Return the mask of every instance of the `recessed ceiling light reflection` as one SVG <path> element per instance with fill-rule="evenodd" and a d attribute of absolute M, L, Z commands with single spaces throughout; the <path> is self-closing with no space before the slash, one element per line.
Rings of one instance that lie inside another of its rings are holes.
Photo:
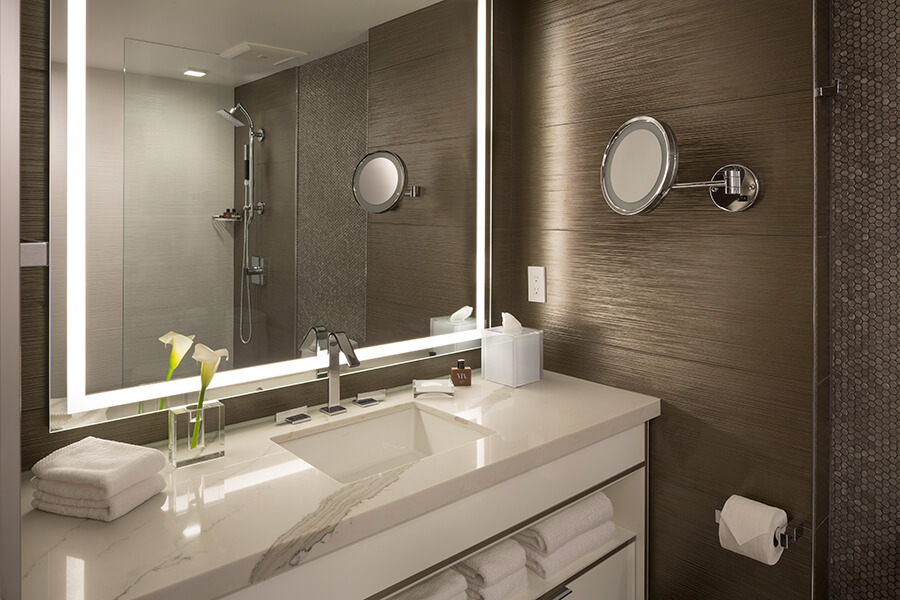
<path fill-rule="evenodd" d="M 200 78 L 204 77 L 208 74 L 207 71 L 191 68 L 189 68 L 183 72 L 183 75 L 193 77 Z"/>

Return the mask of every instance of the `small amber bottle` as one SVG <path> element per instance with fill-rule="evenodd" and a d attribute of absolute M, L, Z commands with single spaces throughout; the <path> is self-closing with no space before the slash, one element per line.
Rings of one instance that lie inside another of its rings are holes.
<path fill-rule="evenodd" d="M 451 381 L 454 386 L 471 386 L 472 380 L 471 371 L 473 370 L 469 367 L 465 367 L 465 359 L 459 359 L 457 363 L 457 367 L 451 368 Z"/>

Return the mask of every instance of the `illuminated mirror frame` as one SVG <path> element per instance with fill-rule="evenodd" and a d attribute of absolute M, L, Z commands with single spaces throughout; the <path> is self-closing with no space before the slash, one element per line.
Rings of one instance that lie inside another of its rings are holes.
<path fill-rule="evenodd" d="M 66 194 L 67 216 L 67 279 L 66 302 L 67 328 L 67 375 L 66 388 L 67 410 L 69 414 L 200 391 L 200 376 L 89 394 L 86 389 L 86 72 L 86 26 L 87 0 L 68 0 L 67 19 L 67 171 Z M 477 17 L 477 59 L 476 244 L 476 329 L 448 334 L 421 338 L 358 349 L 356 355 L 362 362 L 480 339 L 486 320 L 486 302 L 487 150 L 489 122 L 487 112 L 488 90 L 488 0 L 478 0 Z M 209 388 L 230 388 L 252 382 L 293 375 L 327 367 L 328 357 L 322 355 L 220 372 Z"/>

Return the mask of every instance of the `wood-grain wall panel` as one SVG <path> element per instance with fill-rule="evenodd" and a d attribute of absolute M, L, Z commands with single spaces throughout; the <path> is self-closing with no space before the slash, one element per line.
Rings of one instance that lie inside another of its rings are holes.
<path fill-rule="evenodd" d="M 537 113 L 546 124 L 558 124 L 630 111 L 639 114 L 662 109 L 698 105 L 798 91 L 808 91 L 812 88 L 811 2 L 796 0 L 748 0 L 737 6 L 729 0 L 686 0 L 662 6 L 658 3 L 623 0 L 598 3 L 587 0 L 527 3 L 523 34 L 529 43 L 523 45 L 523 56 L 529 81 L 541 82 L 522 97 L 527 110 Z"/>
<path fill-rule="evenodd" d="M 677 181 L 709 181 L 718 168 L 734 162 L 750 166 L 762 179 L 763 193 L 753 210 L 737 215 L 715 209 L 705 189 L 673 190 L 652 213 L 626 218 L 610 210 L 603 198 L 600 186 L 600 165 L 607 142 L 621 124 L 637 114 L 646 114 L 639 109 L 582 122 L 548 126 L 532 117 L 523 133 L 523 161 L 530 167 L 523 172 L 523 184 L 535 199 L 514 212 L 514 225 L 524 227 L 597 230 L 607 234 L 627 234 L 635 229 L 664 232 L 676 227 L 693 233 L 772 235 L 813 235 L 811 219 L 813 212 L 811 180 L 812 155 L 808 151 L 812 143 L 812 125 L 809 92 L 724 102 L 702 107 L 661 109 L 649 114 L 671 125 L 678 141 L 679 163 Z M 729 134 L 721 130 L 728 123 Z"/>
<path fill-rule="evenodd" d="M 21 354 L 22 370 L 22 410 L 31 410 L 47 407 L 49 396 L 49 362 L 48 357 L 49 335 L 49 280 L 47 268 L 29 268 L 21 270 L 20 285 Z"/>
<path fill-rule="evenodd" d="M 475 70 L 474 55 L 468 56 L 455 52 L 444 52 L 382 70 L 369 73 L 369 148 L 388 147 L 393 144 L 431 141 L 452 138 L 473 137 L 475 133 Z M 374 53 L 370 47 L 370 57 Z"/>
<path fill-rule="evenodd" d="M 373 72 L 439 54 L 454 53 L 474 56 L 473 51 L 476 41 L 476 0 L 443 0 L 407 16 L 370 29 L 369 34 L 369 45 L 370 49 L 369 70 Z M 448 26 L 448 23 L 467 23 L 461 29 Z"/>
<path fill-rule="evenodd" d="M 368 344 L 384 343 L 428 334 L 429 318 L 449 314 L 464 305 L 475 305 L 475 176 L 476 172 L 475 51 L 476 2 L 469 0 L 449 0 L 384 24 L 370 31 L 368 139 L 369 151 L 384 149 L 397 152 L 406 162 L 411 184 L 423 187 L 419 198 L 402 198 L 395 210 L 368 216 L 367 263 L 366 339 Z"/>
<path fill-rule="evenodd" d="M 416 333 L 415 337 L 428 335 L 430 318 L 450 314 L 464 305 L 475 306 L 474 233 L 473 228 L 453 228 L 440 226 L 374 225 L 371 221 L 368 230 L 367 309 L 367 340 L 370 345 L 410 338 L 409 333 Z"/>
<path fill-rule="evenodd" d="M 602 1 L 528 0 L 512 8 L 514 70 L 505 83 L 514 89 L 493 112 L 513 124 L 511 149 L 494 162 L 493 179 L 508 182 L 512 228 L 492 232 L 509 243 L 509 251 L 495 251 L 495 261 L 506 260 L 507 288 L 493 295 L 527 324 L 545 330 L 545 367 L 575 376 L 662 397 L 662 416 L 651 425 L 649 570 L 651 598 L 810 598 L 812 587 L 812 539 L 797 544 L 771 569 L 720 549 L 712 513 L 734 492 L 777 505 L 810 524 L 819 517 L 813 499 L 822 493 L 814 474 L 821 429 L 816 429 L 815 364 L 824 353 L 815 338 L 822 316 L 815 299 L 826 282 L 821 263 L 828 259 L 815 242 L 823 223 L 815 219 L 821 200 L 814 192 L 813 54 L 813 4 L 790 0 L 750 0 L 738 9 L 723 0 L 696 0 L 665 4 L 625 0 Z M 718 212 L 702 190 L 673 191 L 653 213 L 625 218 L 608 209 L 599 190 L 599 165 L 607 140 L 622 122 L 641 113 L 667 120 L 680 142 L 679 181 L 707 180 L 722 165 L 739 161 L 760 172 L 765 188 L 760 203 L 744 214 Z M 547 266 L 547 304 L 525 301 L 527 265 Z"/>
<path fill-rule="evenodd" d="M 49 70 L 21 69 L 20 151 L 21 155 L 20 206 L 20 232 L 22 237 L 39 240 L 49 240 Z"/>
<path fill-rule="evenodd" d="M 714 510 L 720 507 L 721 499 L 716 495 L 709 495 L 693 487 L 689 481 L 682 484 L 654 480 L 651 465 L 650 571 L 651 585 L 649 598 L 697 600 L 752 600 L 768 598 L 810 598 L 812 572 L 809 560 L 813 536 L 805 535 L 783 555 L 777 565 L 771 567 L 724 550 L 718 544 L 717 527 L 714 520 Z"/>
<path fill-rule="evenodd" d="M 20 67 L 24 69 L 49 71 L 49 43 L 50 25 L 49 21 L 50 7 L 49 1 L 43 0 L 21 0 L 20 5 L 21 16 L 20 35 L 21 50 L 20 55 Z"/>
<path fill-rule="evenodd" d="M 523 303 L 518 309 L 520 318 L 581 339 L 761 373 L 792 380 L 812 381 L 812 243 L 808 238 L 777 236 L 699 236 L 676 229 L 661 233 L 636 228 L 626 236 L 577 231 L 539 230 L 518 230 L 516 277 L 524 277 L 526 265 L 544 265 L 547 269 L 547 303 Z"/>

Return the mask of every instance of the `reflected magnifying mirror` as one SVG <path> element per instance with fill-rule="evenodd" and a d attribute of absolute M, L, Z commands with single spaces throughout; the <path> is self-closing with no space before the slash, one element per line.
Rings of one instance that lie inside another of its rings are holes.
<path fill-rule="evenodd" d="M 368 212 L 379 213 L 392 209 L 404 195 L 416 197 L 418 188 L 411 186 L 407 190 L 407 171 L 404 161 L 397 155 L 388 151 L 380 150 L 366 155 L 360 162 L 355 171 L 353 179 L 353 194 L 359 205 Z"/>
<path fill-rule="evenodd" d="M 730 212 L 740 212 L 750 207 L 760 195 L 760 183 L 758 178 L 749 168 L 735 164 L 726 165 L 717 171 L 712 181 L 676 184 L 678 161 L 677 143 L 673 132 L 665 123 L 651 117 L 641 116 L 629 120 L 618 129 L 608 143 L 601 165 L 601 189 L 607 204 L 617 213 L 623 215 L 634 215 L 648 212 L 657 206 L 671 189 L 707 187 L 712 200 L 720 209 Z"/>

